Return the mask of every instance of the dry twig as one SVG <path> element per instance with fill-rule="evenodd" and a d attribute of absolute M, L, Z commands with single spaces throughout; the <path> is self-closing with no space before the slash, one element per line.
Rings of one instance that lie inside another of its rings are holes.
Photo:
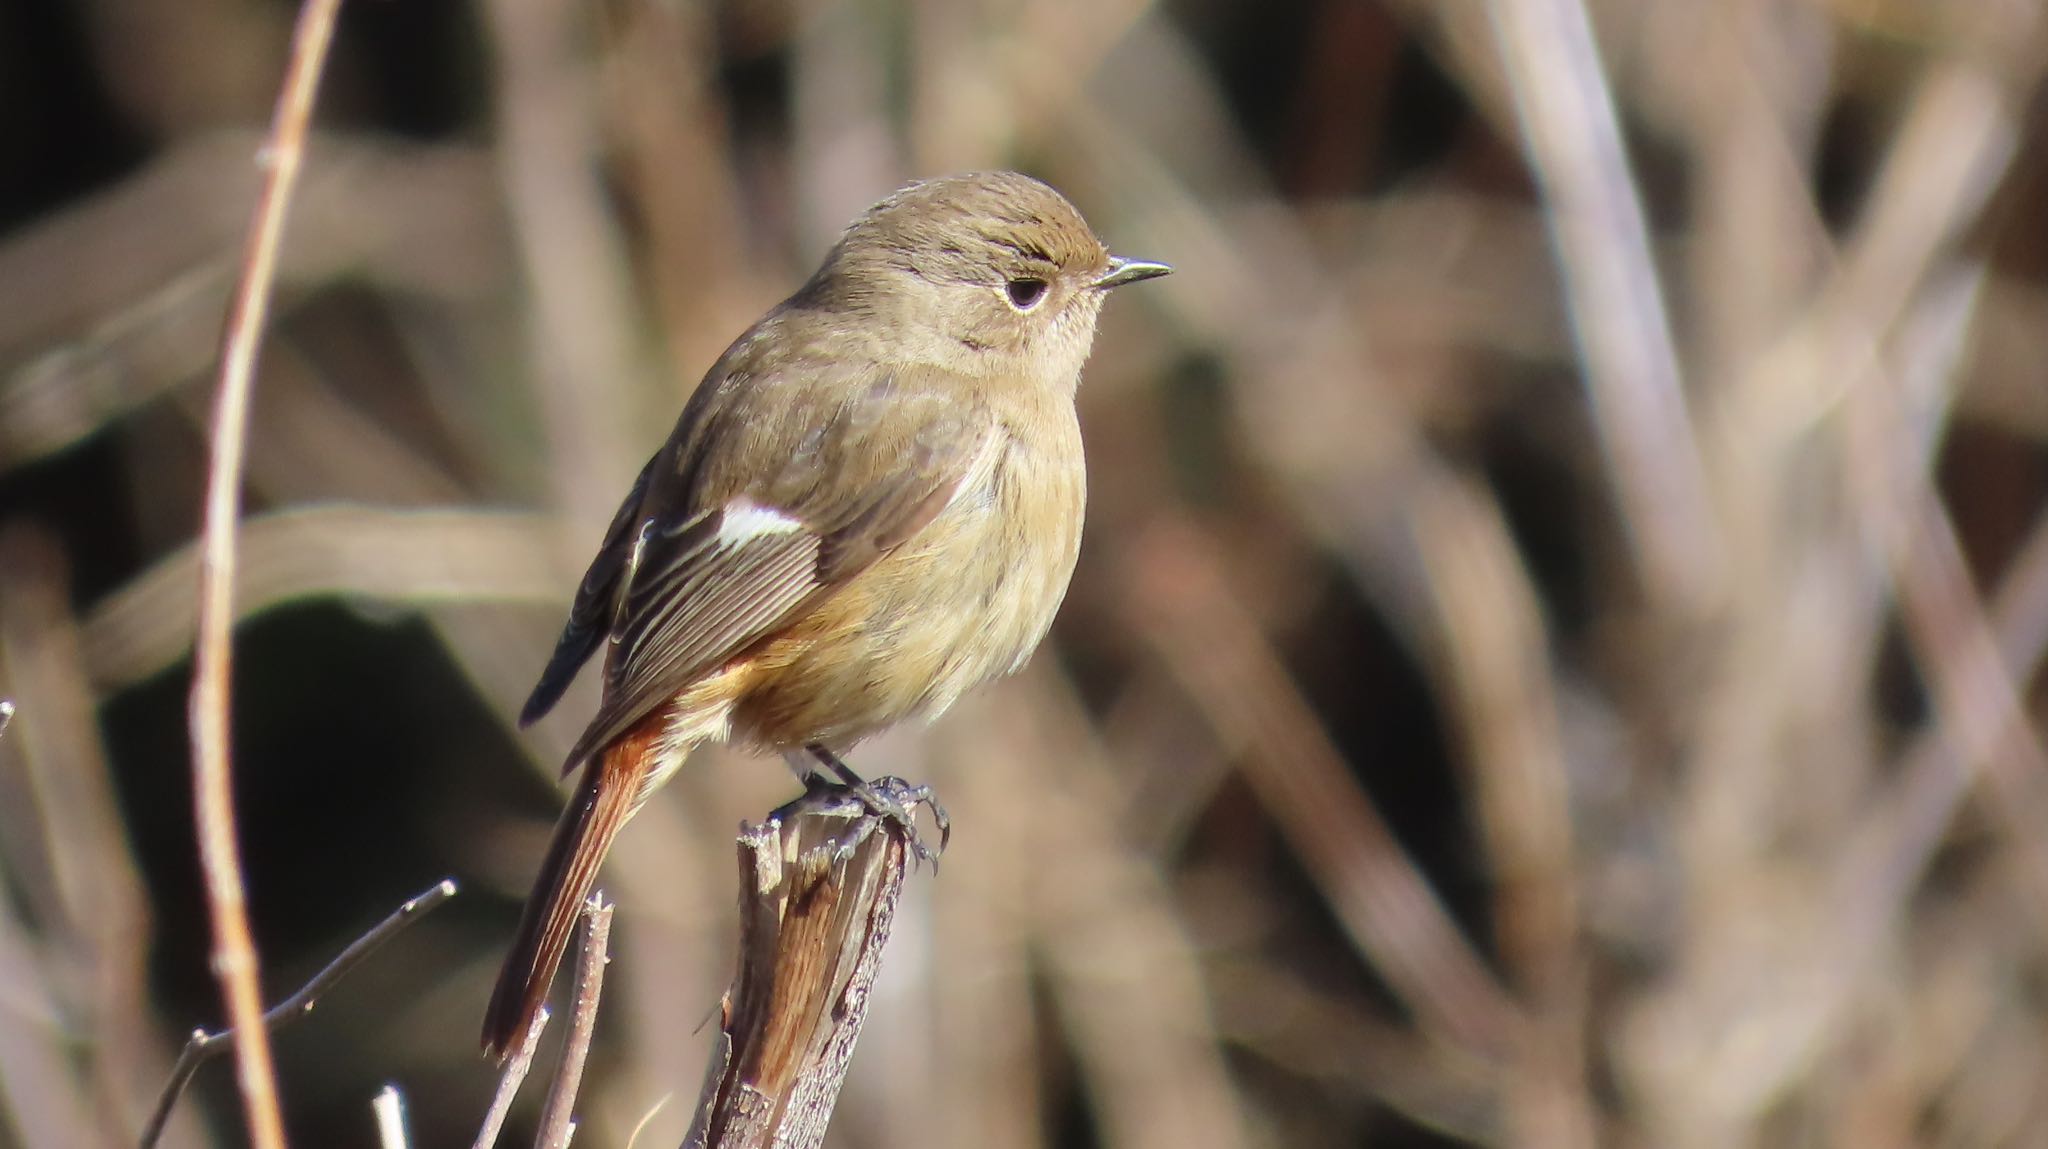
<path fill-rule="evenodd" d="M 1702 465 L 1690 421 L 1643 213 L 1626 157 L 1614 106 L 1583 0 L 1518 0 L 1490 5 L 1497 42 L 1532 166 L 1542 183 L 1600 432 L 1648 587 L 1676 609 L 1697 611 L 1715 591 L 1722 559 Z"/>
<path fill-rule="evenodd" d="M 373 1111 L 377 1125 L 380 1149 L 408 1149 L 410 1142 L 406 1126 L 404 1098 L 396 1086 L 387 1084 L 373 1099 Z"/>
<path fill-rule="evenodd" d="M 528 1074 L 541 1035 L 550 1017 L 550 1010 L 544 1006 L 536 1015 L 524 1038 L 507 1060 L 472 1149 L 490 1149 L 495 1145 L 513 1101 Z"/>
<path fill-rule="evenodd" d="M 553 524 L 543 516 L 437 508 L 389 509 L 327 503 L 252 515 L 242 524 L 235 610 L 242 620 L 283 604 L 321 596 L 362 596 L 386 602 L 430 606 L 441 603 L 551 603 L 560 597 L 559 581 L 551 576 L 547 560 Z M 93 679 L 104 689 L 131 685 L 176 664 L 190 647 L 190 621 L 168 607 L 188 600 L 197 581 L 197 557 L 190 547 L 171 553 L 98 603 L 84 622 L 83 650 Z"/>
<path fill-rule="evenodd" d="M 1245 776 L 1313 872 L 1326 876 L 1334 910 L 1357 946 L 1395 989 L 1425 1031 L 1484 1061 L 1509 1050 L 1528 1023 L 1522 1009 L 1493 977 L 1368 798 L 1349 782 L 1344 763 L 1251 619 L 1237 606 L 1198 537 L 1178 523 L 1161 523 L 1147 534 L 1129 576 L 1141 626 L 1164 657 L 1171 672 L 1199 702 L 1229 743 L 1244 748 Z"/>
<path fill-rule="evenodd" d="M 55 539 L 35 527 L 0 525 L 0 681 L 16 693 L 14 704 L 34 716 L 7 747 L 12 763 L 0 772 L 24 788 L 20 800 L 0 801 L 0 841 L 41 842 L 35 861 L 16 854 L 10 874 L 52 972 L 62 971 L 62 981 L 50 987 L 66 1019 L 52 1030 L 60 1059 L 72 1061 L 99 1127 L 89 1140 L 122 1143 L 132 1140 L 170 1066 L 170 1051 L 159 1048 L 145 975 L 151 917 L 141 867 L 130 845 L 71 606 L 73 581 Z M 169 609 L 181 614 L 191 602 L 189 595 Z M 0 984 L 20 984 L 0 973 Z"/>
<path fill-rule="evenodd" d="M 233 1029 L 244 1035 L 236 1044 L 237 1075 L 251 1138 L 258 1149 L 282 1149 L 285 1139 L 267 1035 L 263 1025 L 257 954 L 249 929 L 235 826 L 228 746 L 230 732 L 229 689 L 235 548 L 248 405 L 286 210 L 299 169 L 315 91 L 325 62 L 339 0 L 307 0 L 302 9 L 268 141 L 258 156 L 265 177 L 226 327 L 208 473 L 195 666 L 190 702 L 196 816 L 213 931 L 213 963 Z"/>
<path fill-rule="evenodd" d="M 1126 822 L 1099 743 L 1071 681 L 1042 663 L 1004 690 L 993 691 L 961 753 L 975 771 L 989 769 L 1017 855 L 1009 886 L 985 891 L 1024 903 L 1013 911 L 1029 923 L 1029 960 L 1090 1089 L 1101 1143 L 1134 1149 L 1242 1149 L 1258 1143 L 1254 1117 L 1226 1064 L 1210 1009 L 1199 926 L 1175 917 L 1175 892 L 1150 858 L 1139 855 L 1126 843 Z"/>
<path fill-rule="evenodd" d="M 261 1016 L 259 1028 L 272 1031 L 311 1014 L 324 993 L 393 937 L 459 892 L 453 879 L 445 879 L 429 890 L 407 901 L 347 947 L 296 992 Z M 199 1067 L 209 1059 L 241 1044 L 239 1027 L 212 1033 L 195 1029 L 180 1055 L 138 1142 L 142 1149 L 150 1149 L 158 1139 L 174 1105 Z"/>
<path fill-rule="evenodd" d="M 609 955 L 609 939 L 614 906 L 604 901 L 600 890 L 587 900 L 583 910 L 584 942 L 575 981 L 576 991 L 575 1004 L 560 1061 L 543 1110 L 537 1144 L 544 1149 L 567 1149 L 575 1129 L 573 1112 L 590 1048 Z"/>

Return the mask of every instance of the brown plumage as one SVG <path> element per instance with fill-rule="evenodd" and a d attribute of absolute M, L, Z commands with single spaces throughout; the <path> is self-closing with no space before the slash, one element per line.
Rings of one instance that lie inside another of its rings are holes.
<path fill-rule="evenodd" d="M 1164 266 L 1113 258 L 1070 203 L 1046 185 L 1011 172 L 914 183 L 856 219 L 809 282 L 737 340 L 712 368 L 619 510 L 580 587 L 561 640 L 521 716 L 527 723 L 546 713 L 597 647 L 606 646 L 602 702 L 565 766 L 589 765 L 551 844 L 485 1018 L 484 1048 L 501 1057 L 526 1029 L 547 993 L 581 904 L 614 837 L 634 811 L 699 743 L 731 738 L 781 753 L 816 744 L 837 752 L 902 719 L 937 716 L 971 686 L 1017 669 L 1043 637 L 1064 594 L 1079 548 L 1086 482 L 1073 398 L 1107 289 L 1164 273 Z"/>

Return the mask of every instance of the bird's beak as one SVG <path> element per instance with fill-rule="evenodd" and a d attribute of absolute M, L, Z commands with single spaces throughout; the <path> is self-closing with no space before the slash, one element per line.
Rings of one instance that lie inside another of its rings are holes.
<path fill-rule="evenodd" d="M 1169 274 L 1173 268 L 1162 263 L 1116 257 L 1112 257 L 1104 274 L 1094 282 L 1093 286 L 1099 289 L 1108 289 Z"/>

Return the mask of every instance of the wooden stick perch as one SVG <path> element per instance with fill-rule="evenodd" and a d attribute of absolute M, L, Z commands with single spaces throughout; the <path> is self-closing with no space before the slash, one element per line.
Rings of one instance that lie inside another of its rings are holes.
<path fill-rule="evenodd" d="M 738 840 L 742 914 L 738 973 L 724 1000 L 720 1029 L 685 1149 L 814 1149 L 821 1144 L 859 1033 L 905 877 L 907 828 L 873 813 L 854 795 L 832 789 L 806 797 L 742 832 Z M 895 779 L 879 779 L 872 786 L 908 807 L 930 803 L 928 795 Z"/>

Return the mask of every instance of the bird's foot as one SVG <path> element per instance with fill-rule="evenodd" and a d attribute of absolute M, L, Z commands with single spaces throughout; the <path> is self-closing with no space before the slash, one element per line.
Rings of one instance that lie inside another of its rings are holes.
<path fill-rule="evenodd" d="M 816 772 L 806 775 L 804 794 L 772 812 L 770 818 L 783 823 L 800 814 L 826 814 L 849 818 L 851 827 L 820 848 L 829 852 L 822 860 L 829 864 L 847 861 L 878 827 L 887 824 L 900 834 L 914 858 L 931 864 L 936 874 L 939 858 L 950 841 L 950 818 L 928 785 L 913 785 L 893 776 L 867 781 L 854 776 L 850 781 L 835 781 Z M 939 850 L 933 852 L 916 824 L 915 811 L 920 805 L 928 809 L 940 832 Z"/>

